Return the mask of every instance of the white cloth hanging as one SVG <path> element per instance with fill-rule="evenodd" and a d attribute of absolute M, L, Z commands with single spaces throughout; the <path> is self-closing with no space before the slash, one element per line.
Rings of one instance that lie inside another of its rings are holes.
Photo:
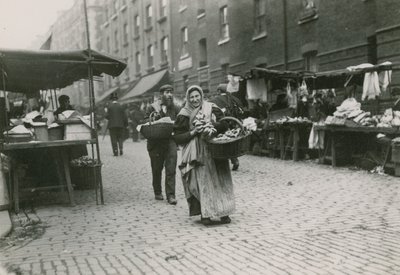
<path fill-rule="evenodd" d="M 296 108 L 297 106 L 297 90 L 292 91 L 289 80 L 287 83 L 286 89 L 288 100 L 289 108 Z"/>
<path fill-rule="evenodd" d="M 378 74 L 375 70 L 374 72 L 369 72 L 365 73 L 363 85 L 363 90 L 362 99 L 363 101 L 368 98 L 369 100 L 374 99 L 381 94 L 381 91 L 379 85 L 379 79 Z"/>
<path fill-rule="evenodd" d="M 231 93 L 238 92 L 239 90 L 239 86 L 240 76 L 236 76 L 228 74 L 228 77 L 227 92 Z"/>
<path fill-rule="evenodd" d="M 265 80 L 264 78 L 260 78 L 258 79 L 249 79 L 246 84 L 247 96 L 249 100 L 258 100 L 258 99 L 262 102 L 267 102 L 267 89 L 266 85 Z"/>
<path fill-rule="evenodd" d="M 386 92 L 388 86 L 391 82 L 392 70 L 387 70 L 379 72 L 379 83 L 382 92 Z M 378 65 L 391 65 L 392 63 L 388 61 L 387 61 L 380 64 Z"/>

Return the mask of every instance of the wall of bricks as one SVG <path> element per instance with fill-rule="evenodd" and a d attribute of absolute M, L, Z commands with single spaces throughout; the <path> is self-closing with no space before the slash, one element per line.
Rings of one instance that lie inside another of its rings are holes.
<path fill-rule="evenodd" d="M 285 65 L 283 0 L 266 0 L 266 35 L 257 38 L 254 33 L 254 2 L 243 0 L 233 1 L 219 0 L 217 1 L 205 1 L 206 5 L 205 17 L 197 18 L 197 6 L 193 4 L 188 5 L 186 10 L 179 12 L 179 1 L 171 1 L 171 13 L 172 45 L 173 51 L 172 58 L 175 69 L 174 74 L 175 84 L 178 91 L 183 91 L 182 79 L 183 75 L 189 76 L 190 84 L 195 84 L 198 73 L 198 41 L 204 37 L 207 41 L 208 64 L 209 76 L 208 87 L 212 92 L 220 82 L 224 80 L 222 65 L 228 65 L 226 71 L 243 75 L 251 68 L 257 65 L 263 64 L 272 69 L 284 69 Z M 343 0 L 331 1 L 315 0 L 316 12 L 315 16 L 301 22 L 303 7 L 302 1 L 286 1 L 287 24 L 286 28 L 287 42 L 287 70 L 304 70 L 304 54 L 314 51 L 317 55 L 317 65 L 318 71 L 325 71 L 345 68 L 349 66 L 368 62 L 368 37 L 376 36 L 377 59 L 378 63 L 389 60 L 393 62 L 400 62 L 400 56 L 398 50 L 400 46 L 400 25 L 398 21 L 400 10 L 400 2 L 392 0 L 376 1 L 371 0 L 359 1 L 347 1 Z M 180 30 L 181 26 L 187 26 L 189 31 L 189 52 L 192 59 L 192 66 L 184 70 L 177 69 L 180 55 Z M 229 40 L 225 43 L 220 43 L 219 9 L 226 5 L 228 6 Z M 400 87 L 400 73 L 394 72 L 393 76 L 392 87 Z"/>

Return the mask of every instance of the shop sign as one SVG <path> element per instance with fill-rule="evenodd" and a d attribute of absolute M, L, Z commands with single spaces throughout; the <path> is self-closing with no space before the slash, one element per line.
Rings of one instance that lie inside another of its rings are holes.
<path fill-rule="evenodd" d="M 192 58 L 190 57 L 183 59 L 178 62 L 178 67 L 179 71 L 181 71 L 192 67 Z"/>

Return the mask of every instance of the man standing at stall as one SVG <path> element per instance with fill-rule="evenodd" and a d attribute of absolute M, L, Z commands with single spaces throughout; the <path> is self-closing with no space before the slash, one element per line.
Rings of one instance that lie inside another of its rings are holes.
<path fill-rule="evenodd" d="M 118 156 L 118 148 L 119 150 L 119 155 L 123 155 L 123 151 L 124 133 L 128 124 L 128 120 L 125 112 L 123 107 L 117 102 L 118 98 L 117 94 L 113 93 L 110 97 L 111 102 L 108 107 L 106 111 L 106 119 L 108 119 L 108 127 L 114 156 Z"/>
<path fill-rule="evenodd" d="M 151 160 L 152 176 L 152 183 L 156 201 L 157 200 L 163 200 L 161 183 L 162 171 L 165 165 L 165 191 L 168 203 L 174 206 L 177 202 L 175 196 L 176 169 L 177 161 L 177 146 L 175 142 L 172 138 L 167 139 L 150 139 L 147 143 L 147 149 Z M 159 88 L 160 96 L 159 100 L 151 104 L 146 111 L 146 117 L 149 117 L 151 113 L 156 112 L 155 119 L 159 119 L 163 117 L 170 117 L 172 121 L 175 121 L 176 117 L 180 110 L 180 108 L 175 104 L 173 96 L 173 87 L 170 85 L 164 85 Z"/>
<path fill-rule="evenodd" d="M 74 110 L 74 109 L 70 104 L 70 100 L 69 96 L 65 95 L 60 95 L 58 99 L 59 105 L 55 112 L 54 110 L 54 114 L 59 120 L 58 115 L 65 111 L 70 110 Z"/>
<path fill-rule="evenodd" d="M 242 102 L 238 98 L 227 92 L 227 84 L 219 84 L 217 88 L 217 96 L 216 96 L 210 100 L 212 102 L 218 106 L 223 111 L 225 116 L 229 116 L 241 119 L 244 113 L 243 110 L 243 106 Z M 239 166 L 239 162 L 238 158 L 231 158 L 232 168 L 233 172 L 234 171 L 238 170 Z"/>

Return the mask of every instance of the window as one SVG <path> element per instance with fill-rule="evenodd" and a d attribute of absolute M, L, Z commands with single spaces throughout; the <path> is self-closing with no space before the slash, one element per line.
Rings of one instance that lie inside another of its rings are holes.
<path fill-rule="evenodd" d="M 199 67 L 202 67 L 207 65 L 208 64 L 207 59 L 207 43 L 205 38 L 200 40 L 199 41 Z"/>
<path fill-rule="evenodd" d="M 316 19 L 318 18 L 318 11 L 314 0 L 303 0 L 301 1 L 300 14 L 300 18 L 298 24 L 302 24 Z"/>
<path fill-rule="evenodd" d="M 139 36 L 140 20 L 140 19 L 139 15 L 135 15 L 134 20 L 134 28 L 135 36 Z"/>
<path fill-rule="evenodd" d="M 168 37 L 164 37 L 163 39 L 162 37 L 161 44 L 161 61 L 163 62 L 167 62 L 168 60 Z"/>
<path fill-rule="evenodd" d="M 220 9 L 220 40 L 225 40 L 229 39 L 229 28 L 227 14 L 227 6 L 225 6 Z"/>
<path fill-rule="evenodd" d="M 136 72 L 139 73 L 140 73 L 141 67 L 141 57 L 140 52 L 136 52 L 135 56 Z"/>
<path fill-rule="evenodd" d="M 107 6 L 105 6 L 105 19 L 108 20 L 109 16 L 109 10 Z"/>
<path fill-rule="evenodd" d="M 188 49 L 188 31 L 187 27 L 185 27 L 181 29 L 181 57 L 184 57 L 188 55 L 189 54 Z"/>
<path fill-rule="evenodd" d="M 154 61 L 154 50 L 153 45 L 149 45 L 147 48 L 148 65 L 148 69 L 149 68 L 153 67 Z"/>
<path fill-rule="evenodd" d="M 197 16 L 200 17 L 204 16 L 205 14 L 205 0 L 199 0 L 197 1 L 198 5 Z"/>
<path fill-rule="evenodd" d="M 317 59 L 317 51 L 311 51 L 313 52 L 306 53 L 304 54 L 305 68 L 306 71 L 315 72 L 317 72 L 318 68 Z"/>
<path fill-rule="evenodd" d="M 266 6 L 265 8 L 266 3 L 265 0 L 255 0 L 255 14 L 254 18 L 255 18 L 255 26 L 254 32 L 255 30 L 255 36 L 261 35 L 266 33 L 266 18 L 265 20 L 266 14 Z"/>
<path fill-rule="evenodd" d="M 113 7 L 113 13 L 116 13 L 118 10 L 118 1 L 114 0 Z"/>
<path fill-rule="evenodd" d="M 118 32 L 116 29 L 114 32 L 114 51 L 117 52 L 118 52 L 119 45 L 118 36 Z"/>
<path fill-rule="evenodd" d="M 128 44 L 128 24 L 126 23 L 124 23 L 123 28 L 123 41 L 124 45 Z"/>
<path fill-rule="evenodd" d="M 184 75 L 183 78 L 183 88 L 185 92 L 186 92 L 189 86 L 189 81 L 188 77 L 189 79 L 188 75 Z"/>
<path fill-rule="evenodd" d="M 146 8 L 146 27 L 148 28 L 152 26 L 152 19 L 153 13 L 151 4 L 150 6 L 149 4 Z"/>
<path fill-rule="evenodd" d="M 184 11 L 187 7 L 187 0 L 179 0 L 179 12 L 180 12 Z"/>
<path fill-rule="evenodd" d="M 368 59 L 368 63 L 375 64 L 377 64 L 378 60 L 377 47 L 377 39 L 375 35 L 374 35 L 367 38 L 368 46 L 367 51 Z"/>
<path fill-rule="evenodd" d="M 160 0 L 160 16 L 161 18 L 167 16 L 167 0 Z"/>
<path fill-rule="evenodd" d="M 221 78 L 222 78 L 221 82 L 223 83 L 227 82 L 228 78 L 228 74 L 229 64 L 225 64 L 221 65 Z"/>
<path fill-rule="evenodd" d="M 110 37 L 107 37 L 106 40 L 106 52 L 109 53 L 110 53 Z"/>

